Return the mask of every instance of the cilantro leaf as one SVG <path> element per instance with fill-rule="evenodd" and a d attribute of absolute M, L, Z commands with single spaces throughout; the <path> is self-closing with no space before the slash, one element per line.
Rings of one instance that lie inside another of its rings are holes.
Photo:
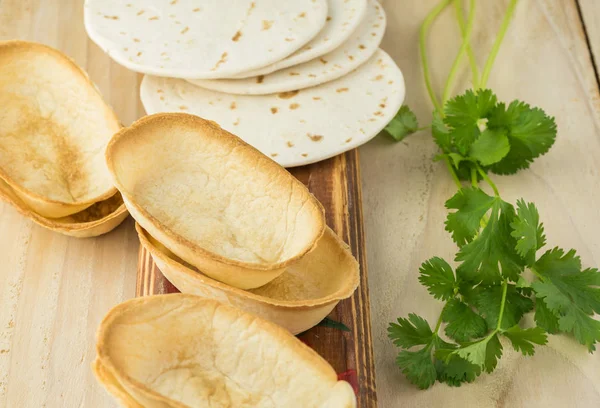
<path fill-rule="evenodd" d="M 549 333 L 554 334 L 559 332 L 559 320 L 557 316 L 550 310 L 542 298 L 536 298 L 535 303 L 535 316 L 534 316 L 537 326 L 542 328 Z"/>
<path fill-rule="evenodd" d="M 517 325 L 516 325 L 504 331 L 503 333 L 511 342 L 516 351 L 520 351 L 525 355 L 533 356 L 535 352 L 534 348 L 534 344 L 543 345 L 547 344 L 547 336 L 545 331 L 541 328 L 537 327 L 526 329 L 522 329 Z"/>
<path fill-rule="evenodd" d="M 461 247 L 472 240 L 481 228 L 481 220 L 494 204 L 495 198 L 488 195 L 482 190 L 478 188 L 463 188 L 445 203 L 446 208 L 458 210 L 448 214 L 447 219 L 445 223 L 447 231 L 451 233 L 453 239 L 459 247 Z"/>
<path fill-rule="evenodd" d="M 481 134 L 472 144 L 470 148 L 469 156 L 477 160 L 485 167 L 498 162 L 508 154 L 510 149 L 509 141 L 505 130 L 499 129 L 486 129 Z"/>
<path fill-rule="evenodd" d="M 402 350 L 397 357 L 396 362 L 402 371 L 410 381 L 421 389 L 426 389 L 433 385 L 437 378 L 437 372 L 432 358 L 430 349 L 426 347 L 420 350 L 414 351 Z"/>
<path fill-rule="evenodd" d="M 453 356 L 457 356 L 474 365 L 484 368 L 488 373 L 493 371 L 497 364 L 497 360 L 502 356 L 502 347 L 497 334 L 493 334 L 493 335 L 474 342 L 466 343 L 460 348 L 451 351 L 451 352 L 439 350 L 436 356 L 443 358 L 446 363 L 450 362 Z"/>
<path fill-rule="evenodd" d="M 481 373 L 481 369 L 480 367 L 469 362 L 462 358 L 461 358 L 454 355 L 449 357 L 448 361 L 446 362 L 436 358 L 435 365 L 437 372 L 437 380 L 450 386 L 460 386 L 463 382 L 472 383 Z"/>
<path fill-rule="evenodd" d="M 474 298 L 474 305 L 482 315 L 486 321 L 489 328 L 496 328 L 498 324 L 499 313 L 502 301 L 502 287 L 497 284 L 492 286 L 481 286 L 476 290 L 476 294 Z M 533 309 L 533 303 L 531 299 L 519 293 L 515 285 L 507 284 L 507 291 L 504 311 L 502 321 L 500 328 L 505 329 L 509 328 L 519 323 L 524 314 Z"/>
<path fill-rule="evenodd" d="M 558 327 L 560 331 L 573 334 L 580 343 L 586 345 L 591 353 L 595 348 L 595 343 L 600 341 L 600 322 L 593 319 L 592 314 L 600 312 L 600 273 L 595 269 L 588 269 L 581 271 L 581 262 L 573 249 L 565 254 L 562 249 L 555 248 L 546 252 L 534 265 L 534 269 L 542 279 L 531 284 L 538 298 L 542 298 L 546 306 L 558 319 Z"/>
<path fill-rule="evenodd" d="M 402 141 L 405 137 L 417 131 L 418 123 L 416 116 L 407 105 L 403 105 L 391 121 L 386 125 L 385 130 L 395 141 Z"/>
<path fill-rule="evenodd" d="M 452 339 L 460 342 L 464 342 L 472 339 L 481 337 L 487 332 L 488 328 L 485 320 L 474 311 L 467 305 L 458 299 L 450 299 L 446 305 L 442 314 L 442 320 L 448 323 L 445 329 L 446 335 Z"/>
<path fill-rule="evenodd" d="M 343 331 L 349 332 L 352 330 L 351 329 L 347 327 L 344 323 L 334 320 L 328 317 L 325 317 L 322 321 L 317 324 L 317 326 L 320 326 L 327 327 Z"/>
<path fill-rule="evenodd" d="M 462 247 L 456 256 L 455 260 L 463 263 L 457 269 L 457 274 L 467 280 L 481 282 L 488 284 L 501 282 L 503 276 L 515 282 L 524 268 L 524 261 L 516 252 L 516 241 L 511 235 L 512 230 L 510 224 L 515 216 L 514 208 L 509 204 L 496 197 L 492 204 L 490 216 L 487 224 L 475 239 Z"/>
<path fill-rule="evenodd" d="M 496 333 L 489 341 L 486 350 L 485 367 L 485 371 L 490 374 L 496 368 L 499 358 L 501 358 L 503 350 L 503 346 L 500 342 L 498 335 Z"/>
<path fill-rule="evenodd" d="M 513 230 L 511 234 L 517 241 L 516 246 L 516 250 L 519 255 L 526 260 L 528 265 L 532 265 L 535 261 L 535 252 L 545 245 L 546 241 L 543 224 L 539 222 L 539 213 L 533 203 L 527 203 L 522 199 L 517 200 L 517 216 L 510 225 Z"/>
<path fill-rule="evenodd" d="M 408 319 L 402 318 L 398 318 L 398 324 L 394 323 L 390 323 L 388 330 L 388 337 L 393 341 L 395 345 L 404 348 L 409 348 L 418 345 L 427 345 L 432 341 L 433 333 L 427 321 L 421 317 L 411 312 Z"/>
<path fill-rule="evenodd" d="M 452 152 L 452 138 L 449 130 L 444 123 L 439 113 L 437 111 L 433 113 L 432 125 L 432 134 L 435 142 L 440 148 L 443 152 L 448 153 Z"/>
<path fill-rule="evenodd" d="M 434 257 L 422 264 L 419 270 L 420 274 L 419 278 L 419 282 L 427 287 L 429 293 L 436 299 L 447 300 L 454 296 L 454 290 L 456 283 L 453 271 L 450 265 L 444 260 L 438 257 Z"/>
<path fill-rule="evenodd" d="M 488 127 L 493 128 L 501 128 L 506 130 L 511 147 L 509 153 L 499 162 L 492 165 L 491 170 L 498 174 L 512 174 L 521 169 L 528 168 L 533 160 L 548 151 L 555 141 L 557 130 L 554 118 L 547 116 L 543 110 L 531 107 L 527 104 L 519 101 L 514 101 L 507 107 L 501 102 L 492 110 L 489 116 Z"/>
<path fill-rule="evenodd" d="M 464 155 L 468 153 L 473 142 L 480 136 L 481 132 L 479 128 L 481 121 L 487 117 L 497 103 L 496 97 L 490 89 L 476 91 L 468 90 L 462 95 L 457 96 L 447 102 L 444 109 L 445 113 L 444 123 L 452 129 L 451 131 L 454 143 L 460 153 Z"/>

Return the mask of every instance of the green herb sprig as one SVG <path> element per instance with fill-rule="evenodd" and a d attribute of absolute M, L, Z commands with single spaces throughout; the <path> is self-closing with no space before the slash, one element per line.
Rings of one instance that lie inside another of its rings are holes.
<path fill-rule="evenodd" d="M 540 109 L 517 100 L 507 104 L 498 101 L 496 95 L 485 86 L 518 1 L 510 1 L 489 56 L 480 76 L 470 42 L 475 13 L 475 0 L 470 0 L 468 16 L 465 23 L 460 0 L 442 0 L 426 17 L 420 32 L 420 47 L 425 83 L 434 108 L 431 130 L 434 141 L 442 152 L 434 159 L 444 161 L 459 191 L 444 204 L 450 212 L 444 225 L 459 249 L 454 259 L 458 266 L 454 269 L 447 261 L 436 256 L 421 264 L 418 279 L 433 297 L 445 303 L 434 328 L 423 318 L 414 313 L 389 325 L 388 334 L 400 351 L 396 362 L 408 379 L 422 390 L 428 388 L 438 381 L 453 386 L 473 381 L 483 372 L 492 373 L 503 353 L 501 337 L 507 338 L 514 349 L 526 355 L 534 355 L 536 345 L 547 344 L 547 334 L 568 333 L 592 353 L 600 339 L 600 322 L 594 319 L 594 313 L 600 313 L 600 274 L 597 269 L 584 269 L 574 250 L 548 249 L 540 255 L 546 244 L 544 228 L 535 205 L 520 198 L 515 206 L 503 200 L 489 174 L 513 174 L 528 168 L 535 159 L 548 151 L 555 141 L 557 130 L 555 120 Z M 449 75 L 440 102 L 432 88 L 425 45 L 430 27 L 441 12 L 452 3 L 462 35 L 462 43 Z M 416 115 L 405 105 L 385 129 L 397 141 L 419 130 Z M 474 89 L 449 100 L 449 95 L 459 64 L 466 53 L 469 59 Z M 523 328 L 521 322 L 524 315 L 534 310 L 535 327 Z M 479 187 L 482 182 L 492 190 L 492 196 Z"/>

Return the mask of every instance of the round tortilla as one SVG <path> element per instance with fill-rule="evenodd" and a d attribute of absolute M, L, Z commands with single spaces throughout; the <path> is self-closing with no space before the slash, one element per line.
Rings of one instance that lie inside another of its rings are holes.
<path fill-rule="evenodd" d="M 245 78 L 268 74 L 285 68 L 303 63 L 319 57 L 332 51 L 338 47 L 352 35 L 364 19 L 367 8 L 367 0 L 328 0 L 328 15 L 325 26 L 316 37 L 303 47 L 291 55 L 286 58 L 268 66 L 240 74 L 235 76 L 235 78 Z"/>
<path fill-rule="evenodd" d="M 370 60 L 353 72 L 337 80 L 315 87 L 296 92 L 259 96 L 248 96 L 224 94 L 197 87 L 183 80 L 145 76 L 141 86 L 141 98 L 147 113 L 168 112 L 186 112 L 202 116 L 215 121 L 285 167 L 305 165 L 325 159 L 364 144 L 380 132 L 398 111 L 404 99 L 405 89 L 402 73 L 391 58 L 380 49 Z"/>
<path fill-rule="evenodd" d="M 235 0 L 224 4 L 222 0 L 205 0 L 201 2 L 190 0 L 86 0 L 84 14 L 85 27 L 91 39 L 117 62 L 134 71 L 156 75 L 183 78 L 224 78 L 271 64 L 288 56 L 303 46 L 318 34 L 325 24 L 327 15 L 327 0 L 297 0 L 291 1 L 269 0 Z"/>
<path fill-rule="evenodd" d="M 221 92 L 245 95 L 261 95 L 298 90 L 322 84 L 344 76 L 364 63 L 376 52 L 384 34 L 386 24 L 384 8 L 375 0 L 369 0 L 366 17 L 357 30 L 342 46 L 323 56 L 305 63 L 287 68 L 267 75 L 241 79 L 230 79 L 208 80 L 195 79 L 189 81 L 204 88 Z"/>

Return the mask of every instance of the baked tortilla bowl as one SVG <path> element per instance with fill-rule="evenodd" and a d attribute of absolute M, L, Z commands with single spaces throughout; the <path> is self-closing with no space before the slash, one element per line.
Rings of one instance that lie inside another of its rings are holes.
<path fill-rule="evenodd" d="M 242 289 L 259 287 L 278 277 L 286 268 L 313 250 L 325 227 L 323 208 L 305 186 L 282 167 L 240 139 L 222 129 L 215 123 L 192 115 L 177 113 L 149 115 L 117 133 L 107 146 L 106 157 L 108 167 L 131 215 L 146 231 L 179 257 L 214 279 Z"/>
<path fill-rule="evenodd" d="M 141 244 L 150 254 L 163 275 L 181 292 L 216 300 L 231 305 L 277 324 L 294 334 L 300 333 L 316 325 L 330 313 L 340 300 L 350 297 L 359 284 L 359 266 L 346 245 L 328 226 L 313 251 L 295 263 L 287 267 L 284 273 L 260 288 L 244 290 L 233 287 L 210 278 L 180 259 L 152 237 L 136 222 L 136 229 Z"/>
<path fill-rule="evenodd" d="M 168 294 L 132 299 L 114 307 L 102 321 L 97 337 L 97 358 L 94 371 L 101 373 L 101 384 L 109 383 L 108 392 L 115 392 L 122 403 L 127 403 L 127 396 L 143 407 L 223 407 L 350 408 L 356 406 L 356 399 L 350 384 L 339 380 L 333 368 L 314 351 L 285 330 L 272 323 L 217 301 L 186 294 Z"/>
<path fill-rule="evenodd" d="M 58 218 L 77 213 L 97 202 L 105 200 L 115 195 L 116 191 L 104 161 L 104 149 L 113 134 L 119 130 L 120 124 L 113 111 L 103 100 L 97 89 L 85 72 L 66 56 L 54 49 L 41 44 L 22 41 L 1 41 L 0 46 L 0 105 L 2 109 L 0 116 L 0 178 L 6 183 L 28 208 L 45 218 Z"/>
<path fill-rule="evenodd" d="M 69 236 L 80 238 L 85 238 L 98 236 L 109 232 L 115 228 L 127 218 L 128 213 L 120 194 L 118 192 L 110 198 L 96 203 L 80 212 L 59 218 L 46 218 L 36 213 L 29 208 L 25 204 L 6 183 L 0 180 L 0 200 L 4 200 L 10 204 L 22 215 L 30 219 L 39 225 L 50 230 Z"/>

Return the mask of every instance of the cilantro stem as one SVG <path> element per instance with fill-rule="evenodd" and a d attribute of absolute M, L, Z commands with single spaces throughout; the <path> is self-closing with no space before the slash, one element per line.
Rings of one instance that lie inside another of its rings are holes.
<path fill-rule="evenodd" d="M 477 187 L 478 185 L 477 173 L 477 169 L 472 167 L 471 167 L 470 171 L 471 179 L 471 183 L 473 187 Z"/>
<path fill-rule="evenodd" d="M 474 89 L 478 89 L 479 76 L 479 72 L 476 60 L 474 54 L 473 50 L 470 43 L 470 38 L 468 38 L 467 41 L 466 51 L 468 56 L 472 75 L 472 84 Z M 466 30 L 466 26 L 461 6 L 460 1 L 455 1 L 454 3 L 458 24 L 460 28 L 462 35 L 465 36 Z"/>
<path fill-rule="evenodd" d="M 497 326 L 495 332 L 497 332 L 501 330 L 502 321 L 504 312 L 507 294 L 507 289 L 508 285 L 507 280 L 503 280 L 502 283 L 502 296 L 500 308 L 498 321 Z"/>
<path fill-rule="evenodd" d="M 444 160 L 446 163 L 448 169 L 453 179 L 459 190 L 462 189 L 462 184 L 451 162 L 449 157 L 446 155 L 444 155 Z"/>
<path fill-rule="evenodd" d="M 452 0 L 441 0 L 438 4 L 426 17 L 420 29 L 419 42 L 419 46 L 423 71 L 424 79 L 429 96 L 436 110 L 443 115 L 443 109 L 434 92 L 432 87 L 430 74 L 426 50 L 426 42 L 429 31 L 432 24 L 445 7 L 449 5 Z"/>
<path fill-rule="evenodd" d="M 534 275 L 541 281 L 543 282 L 544 280 L 544 278 L 533 266 L 529 268 Z"/>
<path fill-rule="evenodd" d="M 469 43 L 470 38 L 474 22 L 475 10 L 475 0 L 469 0 L 469 11 L 466 28 L 463 33 L 462 38 L 462 42 L 458 52 L 455 58 L 446 82 L 442 99 L 442 105 L 449 99 L 452 86 L 454 82 L 458 69 Z M 461 0 L 453 0 L 454 5 L 458 14 L 462 13 L 460 5 Z"/>
<path fill-rule="evenodd" d="M 479 165 L 477 164 L 476 166 L 477 170 L 482 177 L 488 184 L 492 188 L 494 193 L 496 197 L 499 197 L 499 192 L 496 186 Z"/>
<path fill-rule="evenodd" d="M 420 127 L 414 130 L 415 133 L 421 131 L 426 130 L 431 128 L 431 125 L 426 126 Z"/>
<path fill-rule="evenodd" d="M 502 23 L 494 43 L 491 51 L 486 61 L 482 74 L 481 81 L 478 88 L 485 88 L 495 60 L 498 53 L 503 40 L 506 33 L 511 19 L 514 13 L 518 0 L 510 0 L 507 10 L 504 15 Z"/>
<path fill-rule="evenodd" d="M 442 309 L 442 311 L 441 311 L 435 326 L 434 334 L 437 335 L 441 326 L 442 322 L 442 316 L 446 307 L 447 303 Z"/>

